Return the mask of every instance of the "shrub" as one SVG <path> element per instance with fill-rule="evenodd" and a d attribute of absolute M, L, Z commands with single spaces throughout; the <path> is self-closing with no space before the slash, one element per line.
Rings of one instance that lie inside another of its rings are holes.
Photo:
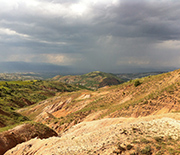
<path fill-rule="evenodd" d="M 150 143 L 150 141 L 144 138 L 140 140 L 142 141 L 141 142 L 146 144 Z"/>
<path fill-rule="evenodd" d="M 141 151 L 142 154 L 151 155 L 152 154 L 151 150 L 151 146 L 147 146 L 142 150 Z"/>
<path fill-rule="evenodd" d="M 142 84 L 139 80 L 136 80 L 134 84 L 135 88 L 136 87 Z"/>
<path fill-rule="evenodd" d="M 158 142 L 162 142 L 163 140 L 163 138 L 161 137 L 154 137 L 154 139 Z"/>
<path fill-rule="evenodd" d="M 127 150 L 130 150 L 134 147 L 130 144 L 127 145 Z"/>

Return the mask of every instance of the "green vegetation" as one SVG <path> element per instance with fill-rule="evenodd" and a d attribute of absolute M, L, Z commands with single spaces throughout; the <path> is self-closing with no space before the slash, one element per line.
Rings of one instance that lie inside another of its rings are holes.
<path fill-rule="evenodd" d="M 151 147 L 152 146 L 146 146 L 145 148 L 141 150 L 142 155 L 143 154 L 150 155 L 152 154 L 151 150 L 152 152 Z"/>
<path fill-rule="evenodd" d="M 128 144 L 126 148 L 128 149 L 126 150 L 130 150 L 134 147 L 132 146 L 134 145 Z"/>
<path fill-rule="evenodd" d="M 46 99 L 53 96 L 58 92 L 70 92 L 81 89 L 79 87 L 65 84 L 59 82 L 51 81 L 34 80 L 31 80 L 27 81 L 0 81 L 0 127 L 11 125 L 18 123 L 23 122 L 28 120 L 29 119 L 21 115 L 14 111 L 20 108 L 25 107 Z"/>
<path fill-rule="evenodd" d="M 150 143 L 150 141 L 144 138 L 143 139 L 142 137 L 141 142 L 146 144 Z"/>
<path fill-rule="evenodd" d="M 154 137 L 154 138 L 156 141 L 157 142 L 161 143 L 163 141 L 163 137 Z"/>
<path fill-rule="evenodd" d="M 94 71 L 94 72 L 87 73 L 87 74 L 71 76 L 72 75 L 64 76 L 59 76 L 59 75 L 53 78 L 52 80 L 59 81 L 61 82 L 73 84 L 85 87 L 91 89 L 96 90 L 98 88 L 103 87 L 107 85 L 116 85 L 124 82 L 123 80 L 119 78 L 115 75 L 114 74 L 106 73 L 98 71 Z"/>
<path fill-rule="evenodd" d="M 137 138 L 133 140 L 126 146 L 126 150 L 124 150 L 124 153 L 127 154 L 135 155 L 139 154 L 144 155 L 142 154 L 149 155 L 154 154 L 159 155 L 168 154 L 177 155 L 175 154 L 180 154 L 180 139 L 175 140 L 170 137 L 171 136 L 163 137 L 154 137 L 154 138 L 150 136 L 146 137 L 147 138 L 143 137 L 135 137 Z M 120 151 L 119 147 L 116 149 Z"/>
<path fill-rule="evenodd" d="M 17 81 L 24 80 L 22 81 L 27 80 L 42 80 L 43 78 L 42 74 L 38 73 L 28 72 L 30 73 L 0 73 L 0 81 Z"/>
<path fill-rule="evenodd" d="M 138 80 L 136 80 L 134 84 L 135 87 L 139 86 L 140 84 L 141 86 L 141 82 Z"/>
<path fill-rule="evenodd" d="M 6 131 L 10 129 L 12 129 L 18 125 L 19 125 L 30 122 L 31 121 L 25 121 L 21 122 L 15 123 L 13 125 L 9 125 L 5 127 L 1 127 L 0 130 L 0 132 L 2 132 Z"/>

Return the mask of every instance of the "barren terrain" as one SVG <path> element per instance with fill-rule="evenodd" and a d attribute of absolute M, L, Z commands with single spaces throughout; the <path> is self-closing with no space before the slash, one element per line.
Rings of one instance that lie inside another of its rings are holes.
<path fill-rule="evenodd" d="M 9 155 L 11 154 L 15 155 L 24 154 L 56 154 L 54 155 L 63 154 L 61 155 L 68 154 L 107 154 L 120 154 L 141 153 L 147 146 L 152 149 L 146 151 L 154 154 L 162 152 L 170 155 L 169 151 L 163 148 L 167 144 L 160 144 L 163 142 L 169 141 L 168 147 L 171 148 L 174 153 L 180 153 L 180 144 L 179 140 L 180 134 L 180 120 L 177 120 L 167 117 L 173 117 L 177 119 L 180 119 L 180 115 L 170 114 L 172 115 L 158 115 L 157 117 L 149 116 L 149 117 L 134 119 L 136 118 L 108 118 L 100 120 L 88 122 L 84 122 L 76 125 L 66 132 L 61 135 L 61 137 L 54 137 L 47 139 L 33 139 L 25 143 L 21 144 L 7 152 L 5 155 Z M 174 147 L 178 145 L 179 149 Z M 174 142 L 176 145 L 172 146 Z"/>

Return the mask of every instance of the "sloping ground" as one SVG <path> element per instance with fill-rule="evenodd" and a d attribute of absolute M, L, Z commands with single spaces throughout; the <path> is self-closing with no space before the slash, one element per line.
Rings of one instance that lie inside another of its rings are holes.
<path fill-rule="evenodd" d="M 155 76 L 146 77 L 141 79 L 137 79 L 123 84 L 111 87 L 107 86 L 96 91 L 92 91 L 82 90 L 77 92 L 67 93 L 60 94 L 60 95 L 50 99 L 44 101 L 31 108 L 21 109 L 19 112 L 23 115 L 28 117 L 33 120 L 46 124 L 52 128 L 58 133 L 62 133 L 74 125 L 81 122 L 85 121 L 89 121 L 96 120 L 104 118 L 127 117 L 139 117 L 153 115 L 163 114 L 172 112 L 176 113 L 180 113 L 180 97 L 179 93 L 180 87 L 180 69 L 175 71 Z M 135 84 L 140 83 L 137 85 Z"/>
<path fill-rule="evenodd" d="M 70 130 L 66 132 L 60 137 L 53 137 L 46 139 L 33 139 L 25 143 L 19 144 L 14 148 L 5 153 L 5 155 L 14 155 L 31 154 L 35 155 L 44 154 L 48 155 L 52 154 L 56 155 L 65 154 L 76 154 L 80 155 L 91 154 L 105 154 L 103 155 L 112 154 L 112 155 L 119 154 L 178 154 L 180 153 L 180 121 L 168 117 L 173 117 L 180 120 L 180 114 L 168 114 L 166 115 L 150 116 L 142 118 L 109 118 L 95 121 L 87 122 L 83 122 L 74 126 Z"/>
<path fill-rule="evenodd" d="M 135 80 L 116 86 L 111 87 L 107 86 L 96 91 L 81 90 L 76 92 L 66 92 L 33 105 L 24 109 L 20 109 L 18 112 L 32 120 L 46 124 L 57 132 L 61 137 L 50 138 L 46 140 L 34 139 L 26 143 L 19 145 L 14 149 L 9 151 L 10 154 L 92 154 L 142 154 L 180 154 L 180 121 L 180 97 L 179 93 L 180 85 L 180 70 L 176 70 L 176 71 L 155 76 L 151 76 L 144 78 Z"/>
<path fill-rule="evenodd" d="M 74 84 L 84 86 L 91 89 L 95 89 L 109 85 L 117 85 L 123 83 L 124 81 L 116 76 L 116 75 L 108 73 L 106 73 L 98 71 L 94 71 L 86 74 L 80 75 L 72 75 L 62 76 L 58 75 L 51 79 L 53 80 L 69 84 Z"/>
<path fill-rule="evenodd" d="M 22 122 L 28 120 L 27 118 L 15 112 L 15 110 L 24 107 L 31 105 L 32 105 L 38 102 L 46 99 L 50 97 L 55 96 L 56 93 L 61 92 L 68 92 L 77 90 L 81 89 L 76 86 L 74 86 L 53 81 L 49 81 L 33 80 L 35 81 L 30 80 L 32 81 L 0 81 L 0 127 L 8 126 L 14 124 Z"/>
<path fill-rule="evenodd" d="M 18 126 L 10 130 L 0 133 L 0 155 L 4 154 L 6 151 L 14 147 L 18 144 L 29 140 L 36 137 L 39 138 L 48 138 L 53 136 L 57 136 L 57 133 L 51 129 L 46 126 L 42 125 L 43 124 L 33 123 L 27 123 Z"/>
<path fill-rule="evenodd" d="M 146 77 L 150 76 L 155 75 L 161 74 L 166 72 L 168 71 L 163 71 L 165 72 L 151 72 L 137 73 L 125 73 L 117 74 L 115 75 L 121 79 L 125 79 L 123 80 L 128 81 L 134 79 Z"/>

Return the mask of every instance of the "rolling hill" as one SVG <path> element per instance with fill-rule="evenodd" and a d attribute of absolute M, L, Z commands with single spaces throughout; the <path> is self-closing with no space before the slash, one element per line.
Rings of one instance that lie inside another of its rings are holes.
<path fill-rule="evenodd" d="M 31 72 L 27 73 L 0 73 L 0 81 L 18 81 L 33 80 L 43 80 L 43 79 L 40 74 Z"/>
<path fill-rule="evenodd" d="M 64 76 L 58 75 L 51 79 L 53 80 L 65 83 L 78 85 L 86 87 L 92 89 L 97 89 L 101 87 L 103 87 L 109 85 L 117 85 L 123 83 L 124 81 L 119 78 L 115 75 L 114 74 L 106 73 L 98 71 L 94 71 L 86 74 L 80 75 L 70 75 Z"/>
<path fill-rule="evenodd" d="M 52 81 L 32 80 L 30 81 L 0 81 L 0 127 L 4 127 L 18 123 L 29 120 L 28 118 L 23 116 L 16 112 L 15 111 L 15 110 L 20 108 L 29 106 L 53 96 L 54 96 L 59 92 L 63 92 L 70 91 L 79 90 L 79 88 L 74 86 L 61 83 Z"/>

